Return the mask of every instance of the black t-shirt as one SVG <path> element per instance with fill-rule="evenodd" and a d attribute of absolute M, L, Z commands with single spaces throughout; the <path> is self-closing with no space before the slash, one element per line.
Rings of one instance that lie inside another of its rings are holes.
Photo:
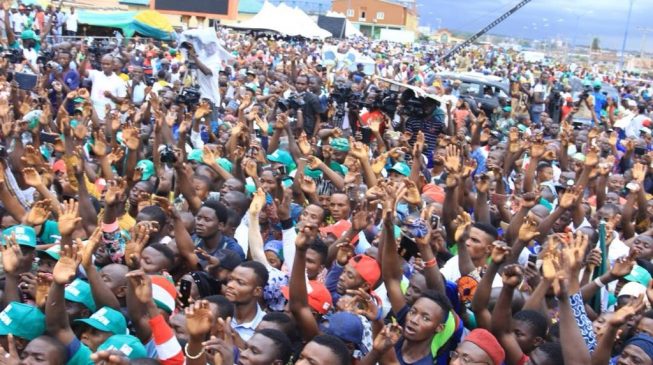
<path fill-rule="evenodd" d="M 316 121 L 316 115 L 322 113 L 321 103 L 318 96 L 309 91 L 306 91 L 303 96 L 304 100 L 304 106 L 302 107 L 304 124 L 303 126 L 304 130 L 308 136 L 311 136 L 314 132 Z"/>

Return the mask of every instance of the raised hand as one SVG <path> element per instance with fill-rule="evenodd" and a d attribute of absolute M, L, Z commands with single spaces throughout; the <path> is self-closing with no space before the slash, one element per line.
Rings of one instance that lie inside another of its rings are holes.
<path fill-rule="evenodd" d="M 635 163 L 632 169 L 632 173 L 633 179 L 634 180 L 639 183 L 643 183 L 646 176 L 646 171 L 647 173 L 648 168 L 647 166 L 643 164 L 638 162 L 639 163 Z"/>
<path fill-rule="evenodd" d="M 447 171 L 451 174 L 456 174 L 462 172 L 462 162 L 461 158 L 460 151 L 457 146 L 453 145 L 448 145 L 446 148 L 446 154 L 444 160 L 444 166 Z"/>
<path fill-rule="evenodd" d="M 112 149 L 111 153 L 108 154 L 107 157 L 108 162 L 113 165 L 114 164 L 121 160 L 124 156 L 124 150 L 117 146 Z"/>
<path fill-rule="evenodd" d="M 308 140 L 307 136 L 305 132 L 302 132 L 299 137 L 297 141 L 297 144 L 299 148 L 301 153 L 304 155 L 310 155 L 312 150 L 310 142 Z"/>
<path fill-rule="evenodd" d="M 546 148 L 546 144 L 545 143 L 541 136 L 539 136 L 532 139 L 531 149 L 530 153 L 532 158 L 535 159 L 539 159 L 544 153 Z"/>
<path fill-rule="evenodd" d="M 28 185 L 33 187 L 37 187 L 43 184 L 43 182 L 40 175 L 37 170 L 31 167 L 27 167 L 22 170 L 23 174 L 24 182 Z"/>
<path fill-rule="evenodd" d="M 617 278 L 621 278 L 629 274 L 632 270 L 635 264 L 635 260 L 632 255 L 621 257 L 616 260 L 614 264 L 610 270 L 610 273 Z M 639 251 L 631 248 L 631 252 L 632 254 L 634 250 L 635 258 L 637 254 L 638 256 Z"/>
<path fill-rule="evenodd" d="M 475 181 L 476 186 L 476 190 L 480 193 L 487 194 L 489 190 L 490 186 L 490 179 L 489 175 L 485 174 L 481 174 L 481 175 L 476 176 Z"/>
<path fill-rule="evenodd" d="M 569 209 L 576 205 L 578 201 L 580 196 L 582 196 L 584 190 L 584 186 L 579 185 L 566 190 L 562 195 L 559 201 L 559 206 L 565 209 Z"/>
<path fill-rule="evenodd" d="M 138 224 L 131 228 L 130 234 L 131 238 L 126 244 L 125 249 L 125 256 L 131 260 L 133 257 L 140 258 L 143 250 L 149 241 L 150 235 L 151 230 L 147 224 Z"/>
<path fill-rule="evenodd" d="M 146 274 L 141 270 L 136 270 L 128 273 L 126 275 L 133 289 L 136 299 L 143 305 L 149 305 L 152 301 L 152 285 L 150 276 Z"/>
<path fill-rule="evenodd" d="M 379 308 L 376 302 L 373 297 L 362 288 L 358 288 L 357 290 L 347 290 L 346 293 L 354 297 L 354 301 L 358 304 L 354 306 L 354 314 L 362 315 L 370 321 L 374 321 L 378 315 Z"/>
<path fill-rule="evenodd" d="M 95 132 L 93 135 L 94 139 L 94 143 L 92 147 L 93 152 L 96 156 L 101 157 L 105 156 L 107 153 L 107 144 L 105 136 L 103 131 L 101 129 L 99 132 Z"/>
<path fill-rule="evenodd" d="M 13 334 L 9 333 L 7 338 L 8 352 L 0 345 L 0 365 L 15 365 L 20 364 L 21 360 L 18 353 L 15 341 Z M 2 3 L 5 7 L 5 11 L 7 11 L 6 6 L 9 2 Z"/>
<path fill-rule="evenodd" d="M 376 158 L 372 160 L 372 163 L 371 168 L 375 175 L 380 175 L 386 164 L 388 155 L 387 153 L 383 153 Z"/>
<path fill-rule="evenodd" d="M 462 212 L 456 217 L 452 223 L 456 227 L 454 237 L 458 243 L 463 237 L 468 228 L 472 222 L 471 216 L 466 212 Z"/>
<path fill-rule="evenodd" d="M 266 203 L 266 195 L 265 191 L 261 188 L 258 188 L 256 192 L 253 195 L 251 203 L 249 209 L 249 213 L 252 215 L 258 216 L 258 215 L 264 207 Z"/>
<path fill-rule="evenodd" d="M 119 177 L 114 180 L 109 180 L 107 190 L 105 194 L 105 202 L 107 206 L 111 206 L 120 203 L 126 199 L 125 192 L 127 184 L 124 178 Z"/>
<path fill-rule="evenodd" d="M 138 149 L 140 142 L 139 133 L 138 129 L 132 126 L 128 126 L 123 129 L 122 138 L 125 144 L 129 150 L 134 150 Z"/>
<path fill-rule="evenodd" d="M 522 282 L 523 276 L 523 269 L 517 264 L 512 264 L 504 267 L 504 269 L 501 275 L 502 277 L 503 285 L 514 288 L 518 286 Z"/>
<path fill-rule="evenodd" d="M 590 146 L 585 156 L 585 160 L 584 162 L 585 166 L 589 167 L 593 167 L 597 165 L 599 162 L 599 156 L 600 152 L 598 147 L 594 146 Z"/>
<path fill-rule="evenodd" d="M 589 244 L 588 236 L 584 234 L 579 231 L 577 231 L 575 238 L 571 237 L 572 234 L 570 232 L 570 240 L 569 244 L 563 247 L 563 253 L 569 268 L 576 270 L 580 269 L 585 253 Z"/>
<path fill-rule="evenodd" d="M 191 338 L 199 338 L 204 339 L 211 329 L 215 320 L 209 306 L 209 302 L 205 300 L 199 300 L 185 309 L 186 323 L 186 328 L 188 333 Z"/>
<path fill-rule="evenodd" d="M 641 311 L 646 308 L 646 304 L 644 301 L 644 294 L 632 299 L 629 303 L 620 308 L 615 312 L 614 312 L 612 316 L 608 317 L 608 324 L 614 327 L 620 327 L 626 323 Z"/>
<path fill-rule="evenodd" d="M 256 160 L 252 158 L 247 158 L 242 161 L 244 171 L 245 171 L 246 175 L 254 179 L 258 179 L 258 174 L 257 170 L 258 166 Z"/>
<path fill-rule="evenodd" d="M 413 157 L 418 158 L 422 152 L 424 148 L 425 144 L 425 136 L 423 132 L 422 131 L 418 131 L 413 149 Z"/>
<path fill-rule="evenodd" d="M 27 214 L 24 219 L 24 223 L 31 226 L 35 226 L 42 225 L 47 219 L 50 215 L 51 209 L 51 204 L 50 200 L 46 199 L 44 200 L 40 200 L 33 204 L 30 210 Z"/>
<path fill-rule="evenodd" d="M 537 223 L 532 218 L 527 215 L 524 220 L 519 230 L 518 235 L 519 240 L 523 242 L 529 242 L 540 234 Z"/>
<path fill-rule="evenodd" d="M 381 331 L 377 335 L 374 339 L 373 344 L 373 349 L 379 353 L 382 354 L 389 350 L 393 348 L 396 343 L 398 342 L 402 335 L 402 330 L 400 326 L 396 323 L 390 323 L 385 325 Z"/>
<path fill-rule="evenodd" d="M 342 242 L 336 245 L 338 249 L 336 259 L 339 265 L 344 266 L 348 263 L 349 259 L 354 256 L 354 247 L 348 242 Z"/>
<path fill-rule="evenodd" d="M 505 242 L 501 241 L 494 241 L 492 245 L 491 258 L 493 263 L 497 265 L 502 264 L 510 253 L 512 249 Z"/>
<path fill-rule="evenodd" d="M 78 247 L 75 245 L 66 245 L 61 248 L 60 257 L 53 270 L 53 279 L 56 284 L 63 285 L 69 284 L 74 278 L 76 274 L 77 268 L 81 261 L 81 258 L 78 254 Z"/>
<path fill-rule="evenodd" d="M 44 162 L 43 158 L 39 150 L 35 148 L 31 145 L 26 145 L 24 149 L 23 155 L 21 156 L 21 160 L 25 165 L 32 166 L 41 166 Z"/>
<path fill-rule="evenodd" d="M 35 303 L 38 308 L 43 308 L 47 300 L 47 296 L 49 292 L 50 287 L 52 283 L 52 277 L 46 274 L 42 273 L 38 273 L 36 278 L 35 299 Z"/>
<path fill-rule="evenodd" d="M 81 221 L 81 217 L 79 217 L 79 203 L 72 199 L 63 202 L 62 208 L 62 212 L 59 216 L 58 223 L 58 227 L 60 232 L 62 236 L 69 236 L 74 232 L 76 224 Z"/>
<path fill-rule="evenodd" d="M 349 154 L 353 157 L 357 158 L 359 160 L 364 160 L 368 159 L 369 155 L 368 151 L 368 147 L 364 144 L 360 142 L 355 142 L 350 136 L 350 149 Z"/>
<path fill-rule="evenodd" d="M 88 239 L 84 245 L 78 237 L 76 241 L 78 246 L 78 247 L 82 247 L 81 252 L 81 264 L 85 269 L 90 268 L 93 264 L 93 256 L 99 246 L 102 236 L 102 231 L 100 227 L 97 227 Z"/>
<path fill-rule="evenodd" d="M 317 185 L 315 181 L 311 177 L 307 176 L 303 176 L 300 182 L 300 185 L 303 192 L 308 195 L 315 194 L 317 193 Z"/>
<path fill-rule="evenodd" d="M 314 240 L 318 233 L 318 227 L 312 224 L 306 223 L 301 223 L 297 225 L 298 233 L 295 243 L 296 248 L 303 251 L 307 250 L 309 246 Z"/>
<path fill-rule="evenodd" d="M 17 243 L 15 237 L 15 233 L 12 232 L 12 236 L 5 236 L 5 245 L 0 244 L 0 250 L 2 253 L 2 260 L 4 271 L 8 274 L 18 274 L 18 269 L 23 258 L 22 252 L 19 245 Z"/>

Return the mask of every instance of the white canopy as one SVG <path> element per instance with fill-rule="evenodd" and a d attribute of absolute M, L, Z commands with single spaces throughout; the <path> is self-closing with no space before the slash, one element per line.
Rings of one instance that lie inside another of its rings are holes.
<path fill-rule="evenodd" d="M 253 17 L 241 23 L 232 25 L 235 29 L 271 31 L 287 36 L 300 36 L 308 38 L 316 38 L 323 39 L 331 35 L 329 32 L 321 28 L 305 13 L 301 9 L 295 8 L 294 9 L 282 3 L 276 6 L 266 1 L 260 11 Z"/>

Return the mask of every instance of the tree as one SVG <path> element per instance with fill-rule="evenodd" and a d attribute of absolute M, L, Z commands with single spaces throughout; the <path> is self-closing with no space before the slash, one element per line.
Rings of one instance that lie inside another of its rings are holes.
<path fill-rule="evenodd" d="M 598 37 L 594 37 L 592 40 L 591 46 L 591 50 L 594 51 L 600 51 L 600 40 Z"/>

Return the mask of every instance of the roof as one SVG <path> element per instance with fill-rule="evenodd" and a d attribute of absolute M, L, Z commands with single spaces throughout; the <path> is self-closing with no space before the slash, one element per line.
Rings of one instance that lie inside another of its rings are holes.
<path fill-rule="evenodd" d="M 259 0 L 240 0 L 238 6 L 238 13 L 256 14 L 259 13 L 263 6 L 263 1 Z"/>
<path fill-rule="evenodd" d="M 150 0 L 119 0 L 120 5 L 121 4 L 132 5 L 149 6 Z"/>

